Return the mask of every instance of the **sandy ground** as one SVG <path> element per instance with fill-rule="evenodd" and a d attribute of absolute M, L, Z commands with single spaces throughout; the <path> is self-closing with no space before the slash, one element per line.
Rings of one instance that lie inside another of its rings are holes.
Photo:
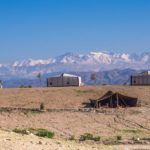
<path fill-rule="evenodd" d="M 133 149 L 135 150 L 139 148 L 148 150 L 150 145 L 134 145 L 106 146 L 99 144 L 78 143 L 74 141 L 68 141 L 68 137 L 74 136 L 76 140 L 85 133 L 90 133 L 96 136 L 100 136 L 102 140 L 113 138 L 119 135 L 125 140 L 135 138 L 150 138 L 150 87 L 112 86 L 89 86 L 85 87 L 56 88 L 16 89 L 0 89 L 0 107 L 39 108 L 41 102 L 43 102 L 46 108 L 53 108 L 57 109 L 62 108 L 78 108 L 84 107 L 83 103 L 89 102 L 89 99 L 96 99 L 100 97 L 104 94 L 109 90 L 116 92 L 120 92 L 127 95 L 137 97 L 142 103 L 142 107 L 131 108 L 107 109 L 103 109 L 99 112 L 70 112 L 66 111 L 58 112 L 46 112 L 40 113 L 34 112 L 22 112 L 18 111 L 8 112 L 0 112 L 0 150 L 4 149 L 7 150 L 28 150 L 36 148 L 38 150 L 48 150 L 46 149 L 53 150 L 101 150 L 105 149 L 107 150 L 111 149 L 122 150 L 120 149 L 127 150 Z M 47 129 L 55 133 L 55 138 L 50 140 L 29 135 L 25 136 L 20 135 L 10 132 L 6 132 L 2 130 L 11 131 L 16 128 L 42 128 Z M 43 144 L 38 144 L 40 140 Z"/>
<path fill-rule="evenodd" d="M 10 112 L 1 112 L 0 115 L 0 127 L 3 129 L 7 129 L 12 130 L 16 128 L 44 128 L 49 130 L 55 132 L 57 138 L 61 138 L 65 139 L 71 137 L 71 136 L 75 136 L 75 138 L 79 138 L 81 134 L 87 133 L 91 133 L 98 136 L 104 137 L 108 137 L 120 135 L 125 138 L 133 138 L 134 136 L 142 138 L 147 137 L 149 137 L 150 133 L 150 114 L 150 108 L 144 107 L 140 107 L 142 108 L 136 108 L 125 109 L 121 109 L 113 111 L 109 114 L 104 113 L 88 112 L 50 112 L 36 113 L 28 112 L 30 113 L 17 112 L 19 111 L 8 113 Z M 135 131 L 132 130 L 137 130 Z"/>
<path fill-rule="evenodd" d="M 16 134 L 12 132 L 0 131 L 0 149 L 3 150 L 34 150 L 32 149 L 41 150 L 140 150 L 150 150 L 150 146 L 138 145 L 128 145 L 110 146 L 106 146 L 98 144 L 93 144 L 77 143 L 73 141 L 67 141 L 51 139 L 41 138 L 37 137 L 33 135 L 24 135 Z"/>

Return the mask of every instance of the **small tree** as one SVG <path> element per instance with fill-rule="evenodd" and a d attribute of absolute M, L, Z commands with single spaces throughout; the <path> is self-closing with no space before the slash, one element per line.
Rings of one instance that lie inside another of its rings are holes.
<path fill-rule="evenodd" d="M 28 85 L 28 88 L 32 88 L 32 86 L 30 85 Z"/>
<path fill-rule="evenodd" d="M 44 110 L 45 108 L 45 107 L 44 103 L 41 103 L 40 106 L 40 110 Z"/>
<path fill-rule="evenodd" d="M 41 73 L 38 73 L 37 78 L 38 78 L 40 82 L 40 86 L 41 86 L 42 76 L 41 78 Z"/>
<path fill-rule="evenodd" d="M 91 80 L 95 82 L 96 85 L 96 80 L 97 78 L 96 73 L 92 73 L 90 77 Z"/>

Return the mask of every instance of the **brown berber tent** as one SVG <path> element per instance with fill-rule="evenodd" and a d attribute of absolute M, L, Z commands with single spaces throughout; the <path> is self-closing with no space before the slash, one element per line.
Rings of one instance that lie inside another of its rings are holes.
<path fill-rule="evenodd" d="M 137 105 L 137 101 L 138 99 L 134 97 L 131 97 L 123 95 L 117 92 L 115 93 L 111 92 L 113 91 L 108 91 L 106 94 L 99 99 L 95 100 L 90 100 L 91 102 L 91 106 L 97 108 L 104 106 L 105 107 L 115 108 L 116 107 L 133 107 Z"/>

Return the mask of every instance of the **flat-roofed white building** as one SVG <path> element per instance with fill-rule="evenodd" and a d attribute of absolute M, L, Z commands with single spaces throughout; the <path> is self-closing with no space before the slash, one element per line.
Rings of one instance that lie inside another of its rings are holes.
<path fill-rule="evenodd" d="M 150 71 L 147 71 L 143 72 L 139 74 L 131 76 L 130 84 L 133 85 L 150 85 Z"/>
<path fill-rule="evenodd" d="M 75 86 L 81 86 L 82 83 L 81 78 L 82 77 L 70 74 L 62 73 L 64 74 L 62 74 L 58 76 L 53 77 L 49 77 L 47 80 L 47 87 L 60 87 Z"/>

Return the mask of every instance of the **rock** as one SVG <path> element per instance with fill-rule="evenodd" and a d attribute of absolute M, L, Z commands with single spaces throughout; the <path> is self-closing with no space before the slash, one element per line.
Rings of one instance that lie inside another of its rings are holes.
<path fill-rule="evenodd" d="M 6 139 L 7 141 L 11 141 L 11 139 Z"/>
<path fill-rule="evenodd" d="M 38 144 L 42 145 L 42 142 L 40 141 L 39 140 Z"/>
<path fill-rule="evenodd" d="M 27 130 L 26 132 L 29 136 L 30 133 L 31 132 Z"/>

